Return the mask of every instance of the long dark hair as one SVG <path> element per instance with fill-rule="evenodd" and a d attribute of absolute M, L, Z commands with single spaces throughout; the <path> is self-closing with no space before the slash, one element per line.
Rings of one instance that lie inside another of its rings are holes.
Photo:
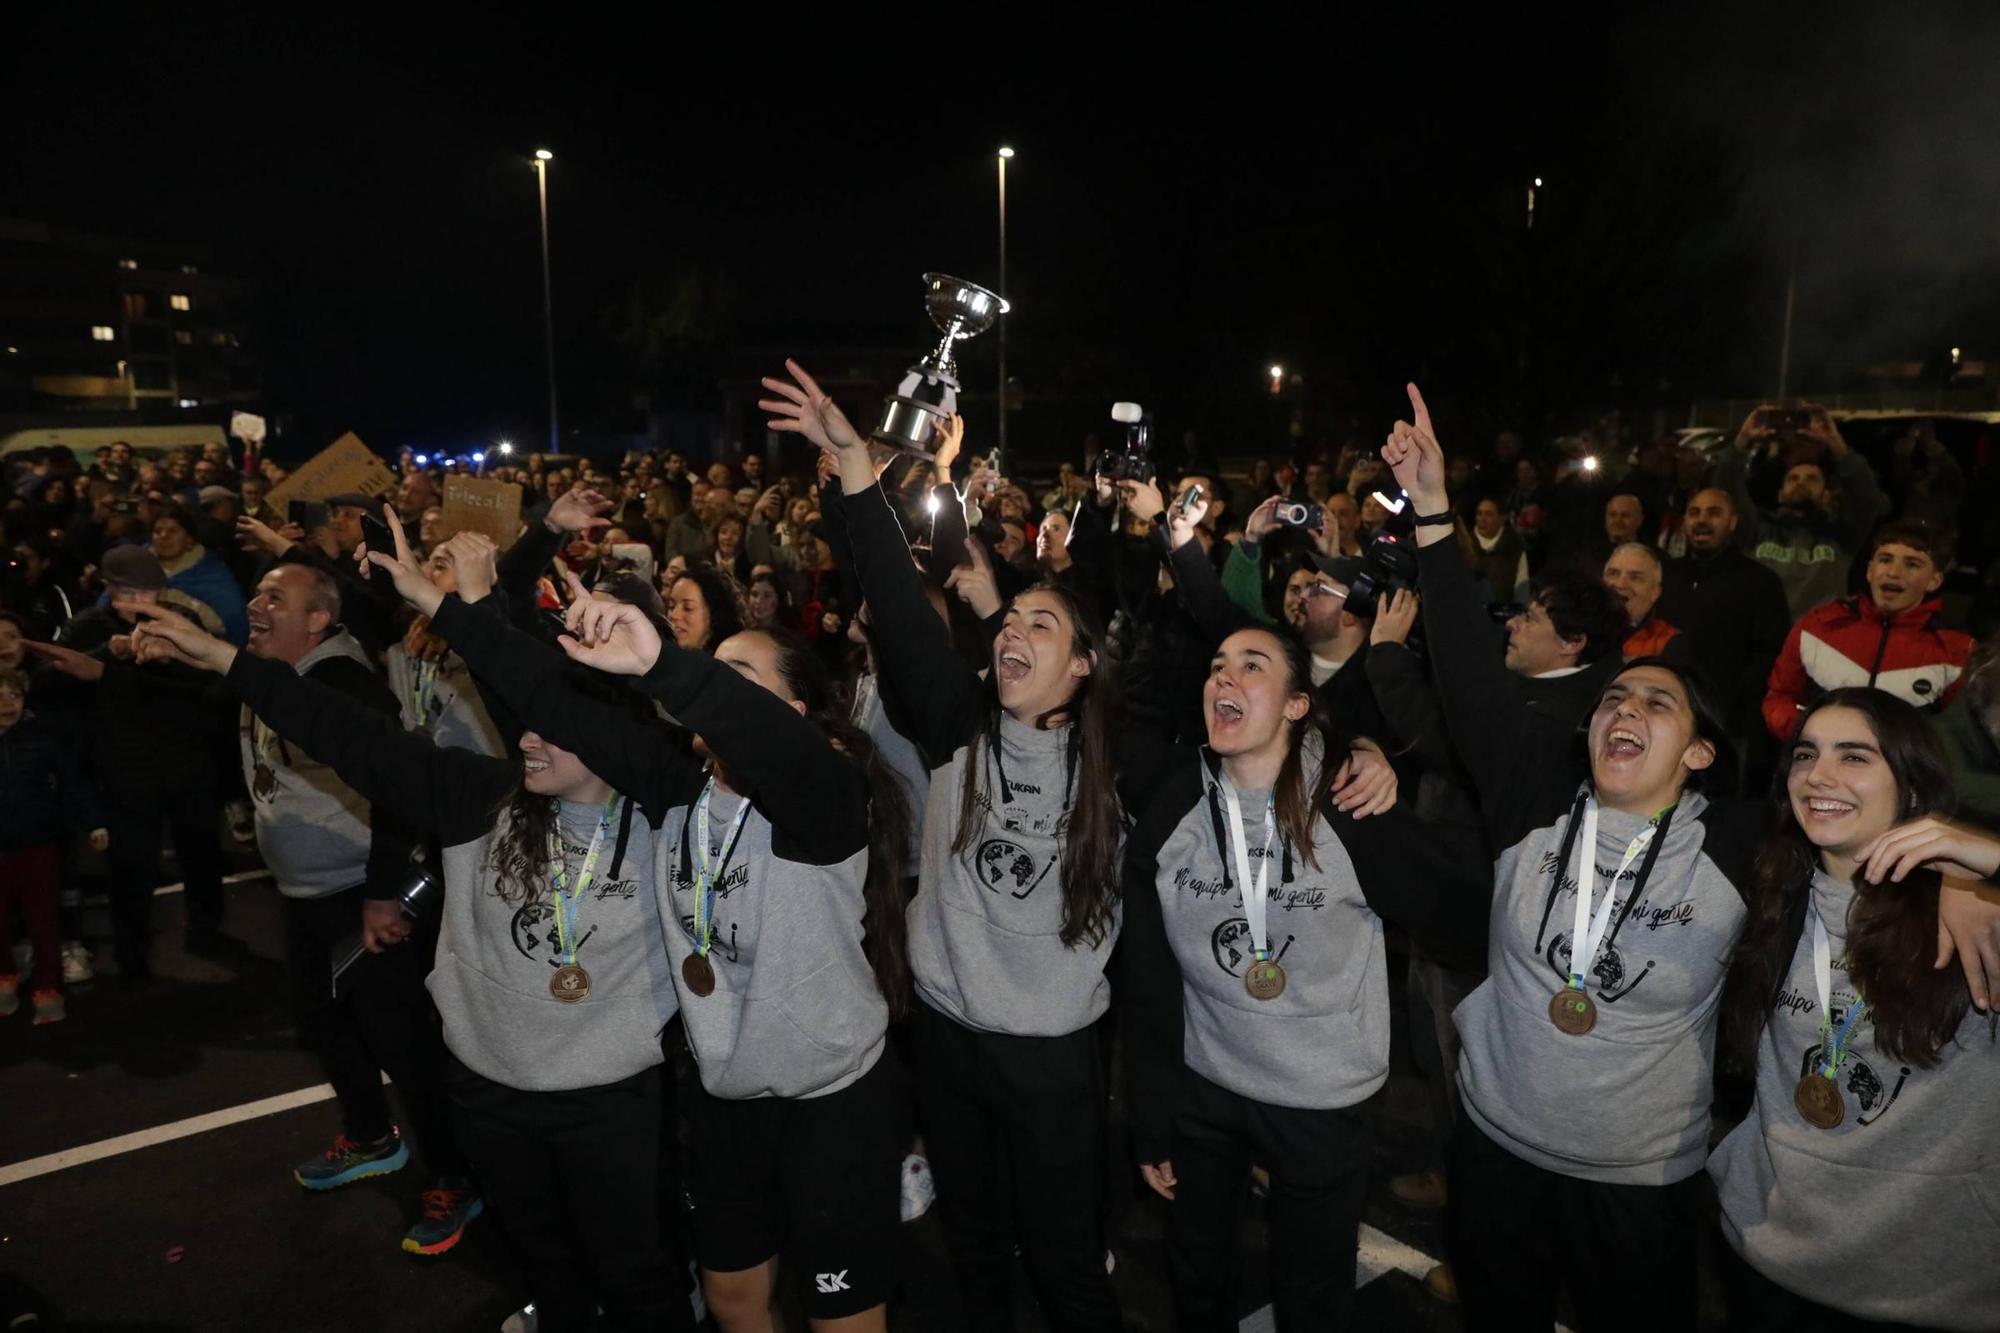
<path fill-rule="evenodd" d="M 1652 655 L 1638 658 L 1624 664 L 1608 679 L 1579 729 L 1579 737 L 1587 738 L 1590 719 L 1602 704 L 1603 696 L 1627 673 L 1640 668 L 1655 668 L 1673 675 L 1686 694 L 1694 724 L 1694 738 L 1708 743 L 1714 752 L 1714 760 L 1706 769 L 1688 771 L 1683 788 L 1697 790 L 1707 787 L 1726 792 L 1733 787 L 1735 748 L 1722 714 L 1715 706 L 1705 680 L 1690 664 L 1671 656 Z M 1585 768 L 1589 771 L 1589 756 L 1585 739 Z"/>
<path fill-rule="evenodd" d="M 796 632 L 774 629 L 741 631 L 766 637 L 778 651 L 778 671 L 792 697 L 805 704 L 807 718 L 862 771 L 869 795 L 868 857 L 864 886 L 863 949 L 893 1022 L 907 1015 L 911 991 L 904 884 L 912 815 L 901 784 L 879 754 L 870 736 L 839 714 L 839 705 L 830 675 L 811 646 Z"/>
<path fill-rule="evenodd" d="M 1275 627 L 1255 627 L 1251 632 L 1263 633 L 1279 645 L 1287 673 L 1285 684 L 1287 696 L 1303 693 L 1311 702 L 1306 714 L 1289 724 L 1289 745 L 1272 793 L 1277 820 L 1289 845 L 1315 870 L 1319 869 L 1312 834 L 1320 809 L 1330 795 L 1336 777 L 1351 748 L 1351 740 L 1337 729 L 1312 683 L 1308 651 L 1297 637 L 1279 633 Z M 1320 743 L 1319 755 L 1312 755 L 1310 741 L 1316 737 Z M 1309 773 L 1308 764 L 1316 762 L 1318 767 Z"/>
<path fill-rule="evenodd" d="M 1733 1057 L 1754 1069 L 1755 1047 L 1793 960 L 1803 898 L 1822 855 L 1798 825 L 1789 794 L 1790 757 L 1807 720 L 1826 708 L 1846 708 L 1864 715 L 1896 784 L 1899 822 L 1930 815 L 1949 816 L 1955 805 L 1955 786 L 1937 742 L 1918 711 L 1906 702 L 1873 688 L 1851 687 L 1828 692 L 1803 713 L 1779 764 L 1772 795 L 1773 824 L 1756 857 L 1756 883 L 1746 925 L 1731 962 L 1731 999 L 1725 1002 Z M 1958 969 L 1937 970 L 1928 965 L 1937 947 L 1939 874 L 1920 868 L 1900 882 L 1876 883 L 1856 875 L 1846 934 L 1849 975 L 1869 1003 L 1877 1044 L 1892 1058 L 1924 1069 L 1932 1066 L 1961 1023 L 1971 999 Z"/>
<path fill-rule="evenodd" d="M 1058 835 L 1061 852 L 1063 913 L 1060 937 L 1066 947 L 1085 941 L 1095 949 L 1107 937 L 1120 895 L 1120 850 L 1124 815 L 1117 797 L 1111 735 L 1117 694 L 1114 668 L 1106 647 L 1105 629 L 1093 610 L 1064 585 L 1042 581 L 1022 592 L 1043 592 L 1057 600 L 1072 623 L 1070 655 L 1095 657 L 1094 670 L 1079 679 L 1071 697 L 1056 711 L 1034 721 L 1045 728 L 1059 712 L 1071 727 L 1077 767 L 1069 816 Z M 1002 710 L 995 675 L 989 673 L 981 689 L 983 727 L 968 745 L 954 853 L 970 851 L 977 829 L 977 791 L 984 774 L 986 754 L 1000 751 Z"/>
<path fill-rule="evenodd" d="M 734 584 L 712 565 L 691 560 L 677 581 L 686 580 L 694 582 L 701 592 L 709 616 L 710 632 L 700 651 L 712 654 L 719 643 L 743 631 L 743 612 Z M 671 584 L 666 592 L 671 596 Z"/>

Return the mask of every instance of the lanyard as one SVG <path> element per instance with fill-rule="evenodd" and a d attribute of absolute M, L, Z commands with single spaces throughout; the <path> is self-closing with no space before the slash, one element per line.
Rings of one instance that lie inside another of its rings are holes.
<path fill-rule="evenodd" d="M 1267 797 L 1265 816 L 1265 839 L 1254 884 L 1250 876 L 1247 843 L 1241 828 L 1242 815 L 1238 793 L 1225 775 L 1219 781 L 1229 814 L 1226 831 L 1229 851 L 1234 861 L 1255 957 L 1259 962 L 1268 959 L 1270 952 L 1267 946 L 1267 894 L 1270 844 L 1275 830 L 1274 802 Z"/>
<path fill-rule="evenodd" d="M 1821 1060 L 1817 1062 L 1817 1072 L 1824 1077 L 1831 1078 L 1848 1053 L 1849 1038 L 1853 1028 L 1868 1006 L 1865 999 L 1857 998 L 1856 1002 L 1848 1011 L 1837 1032 L 1833 1029 L 1831 1017 L 1831 954 L 1827 930 L 1814 904 L 1813 911 L 1813 952 L 1815 979 L 1821 1011 L 1820 1031 L 1822 1038 Z"/>
<path fill-rule="evenodd" d="M 412 706 L 417 726 L 421 728 L 428 727 L 431 720 L 430 709 L 435 697 L 436 682 L 439 671 L 439 663 L 435 660 L 420 660 L 416 663 Z"/>
<path fill-rule="evenodd" d="M 1586 802 L 1581 836 L 1577 850 L 1575 875 L 1577 890 L 1571 949 L 1569 988 L 1581 990 L 1594 962 L 1610 920 L 1618 882 L 1660 831 L 1658 822 L 1650 823 L 1629 844 L 1593 917 L 1591 903 L 1595 890 L 1595 855 L 1598 826 L 1599 808 L 1594 798 Z M 1637 897 L 1644 884 L 1636 881 L 1628 905 Z"/>
<path fill-rule="evenodd" d="M 570 880 L 567 863 L 561 844 L 559 806 L 556 824 L 548 831 L 548 845 L 552 890 L 556 905 L 556 920 L 559 946 L 566 966 L 575 963 L 575 916 L 594 880 L 595 870 L 610 823 L 618 807 L 620 796 L 615 792 L 604 809 L 579 873 L 574 891 L 569 891 Z"/>
<path fill-rule="evenodd" d="M 751 805 L 749 797 L 743 797 L 726 837 L 719 859 L 711 872 L 709 810 L 715 782 L 711 774 L 697 803 L 695 852 L 696 868 L 694 933 L 697 953 L 704 956 L 709 952 L 713 934 L 713 912 L 717 886 L 729 863 Z"/>

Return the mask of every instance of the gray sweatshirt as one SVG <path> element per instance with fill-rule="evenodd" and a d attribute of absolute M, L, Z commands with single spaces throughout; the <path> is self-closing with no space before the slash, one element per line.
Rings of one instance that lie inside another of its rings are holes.
<path fill-rule="evenodd" d="M 1463 1043 L 1459 1077 L 1467 1113 L 1486 1134 L 1517 1157 L 1561 1174 L 1608 1183 L 1662 1185 L 1699 1171 L 1707 1151 L 1717 1011 L 1728 959 L 1745 917 L 1742 897 L 1710 853 L 1706 800 L 1688 791 L 1674 814 L 1641 896 L 1614 939 L 1608 929 L 1587 986 L 1599 1014 L 1593 1031 L 1577 1037 L 1556 1029 L 1548 1016 L 1551 998 L 1566 983 L 1575 908 L 1574 849 L 1551 906 L 1548 893 L 1569 815 L 1532 831 L 1497 859 L 1487 979 L 1453 1014 Z M 1607 809 L 1600 813 L 1594 906 L 1644 819 Z M 1614 923 L 1629 897 L 1644 858 L 1618 882 Z"/>
<path fill-rule="evenodd" d="M 456 653 L 445 652 L 430 665 L 434 669 L 426 673 L 426 664 L 413 657 L 401 643 L 392 645 L 385 655 L 385 675 L 399 705 L 405 727 L 429 735 L 436 743 L 498 757 L 505 756 L 507 747 L 486 710 L 464 662 Z M 430 694 L 426 700 L 423 687 L 425 674 L 430 674 Z"/>
<path fill-rule="evenodd" d="M 910 815 L 910 835 L 905 864 L 909 872 L 914 873 L 921 860 L 923 820 L 932 779 L 931 771 L 914 743 L 897 728 L 885 708 L 878 674 L 862 673 L 856 682 L 852 721 L 875 742 L 878 754 L 903 787 Z"/>
<path fill-rule="evenodd" d="M 366 879 L 371 840 L 369 801 L 341 779 L 328 764 L 282 738 L 245 707 L 241 717 L 240 746 L 245 782 L 252 799 L 258 849 L 282 895 L 301 899 L 323 897 L 355 887 Z M 372 677 L 375 670 L 362 646 L 342 628 L 311 650 L 291 669 L 306 677 L 322 664 L 336 664 L 331 674 L 360 672 Z"/>
<path fill-rule="evenodd" d="M 2000 1054 L 1989 1018 L 1970 1009 L 1933 1069 L 1917 1069 L 1880 1053 L 1867 1016 L 1855 1025 L 1837 1080 L 1846 1113 L 1830 1131 L 1811 1126 L 1794 1107 L 1794 1088 L 1820 1053 L 1822 1017 L 1813 960 L 1810 912 L 1759 1047 L 1755 1102 L 1749 1115 L 1718 1147 L 1708 1166 L 1719 1189 L 1724 1236 L 1749 1265 L 1783 1288 L 1862 1319 L 1953 1330 L 2000 1330 Z M 1812 880 L 1812 905 L 1826 925 L 1832 955 L 1831 1006 L 1836 1027 L 1858 996 L 1847 971 L 1846 922 L 1854 891 L 1822 871 Z"/>
<path fill-rule="evenodd" d="M 1063 911 L 1060 833 L 1070 813 L 1068 752 L 1070 728 L 1038 730 L 1002 714 L 1000 764 L 983 741 L 979 749 L 983 768 L 973 817 L 979 825 L 967 851 L 954 851 L 969 747 L 963 747 L 934 774 L 925 811 L 920 886 L 909 912 L 911 960 L 918 992 L 934 1009 L 975 1030 L 1025 1036 L 1059 1036 L 1078 1031 L 1100 1017 L 1108 1006 L 1110 988 L 1103 969 L 1118 934 L 1116 918 L 1102 943 L 1093 948 L 1086 939 L 1067 947 L 1060 938 Z"/>
<path fill-rule="evenodd" d="M 716 893 L 713 940 L 709 957 L 717 982 L 708 996 L 684 995 L 680 1011 L 705 1090 L 720 1098 L 813 1097 L 840 1091 L 867 1073 L 880 1057 L 886 1040 L 887 1008 L 862 948 L 866 848 L 825 866 L 788 860 L 773 853 L 771 821 L 754 807 L 747 816 Z M 698 832 L 688 804 L 672 809 L 661 825 L 661 850 L 655 867 L 664 923 L 664 946 L 675 977 L 695 947 L 695 863 L 682 844 Z M 710 864 L 720 863 L 726 835 L 743 799 L 717 788 L 710 807 Z"/>

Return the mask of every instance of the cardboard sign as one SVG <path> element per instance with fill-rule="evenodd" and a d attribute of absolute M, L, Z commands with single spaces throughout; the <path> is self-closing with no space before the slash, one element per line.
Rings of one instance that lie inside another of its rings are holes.
<path fill-rule="evenodd" d="M 263 417 L 249 413 L 237 411 L 231 414 L 229 425 L 230 435 L 251 445 L 261 444 L 266 438 L 267 423 Z"/>
<path fill-rule="evenodd" d="M 291 473 L 268 493 L 265 506 L 272 512 L 284 513 L 291 500 L 320 501 L 337 494 L 356 492 L 373 497 L 387 494 L 394 489 L 397 480 L 385 463 L 370 451 L 360 439 L 350 432 L 344 435 Z"/>
<path fill-rule="evenodd" d="M 490 537 L 502 551 L 510 548 L 520 533 L 523 492 L 519 486 L 510 482 L 453 474 L 445 478 L 440 526 L 441 541 L 462 531 L 476 531 Z"/>

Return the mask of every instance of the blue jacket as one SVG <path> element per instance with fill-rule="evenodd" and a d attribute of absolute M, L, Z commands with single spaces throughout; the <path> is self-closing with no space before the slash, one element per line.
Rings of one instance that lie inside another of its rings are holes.
<path fill-rule="evenodd" d="M 247 640 L 248 629 L 246 603 L 236 579 L 222 559 L 211 551 L 205 551 L 201 559 L 177 573 L 169 574 L 167 579 L 169 586 L 199 600 L 214 610 L 224 626 L 225 636 L 234 646 L 242 647 Z"/>

